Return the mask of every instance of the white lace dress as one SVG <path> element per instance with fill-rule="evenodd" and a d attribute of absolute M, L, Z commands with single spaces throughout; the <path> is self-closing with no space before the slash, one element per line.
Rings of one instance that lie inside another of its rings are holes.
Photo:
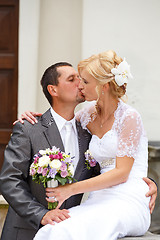
<path fill-rule="evenodd" d="M 143 235 L 148 230 L 150 223 L 149 198 L 145 197 L 146 192 L 149 190 L 148 185 L 141 179 L 147 175 L 148 144 L 140 115 L 137 111 L 120 100 L 115 115 L 115 120 L 111 130 L 106 133 L 101 139 L 94 135 L 92 137 L 89 147 L 90 150 L 95 159 L 99 162 L 102 174 L 114 168 L 116 163 L 116 157 L 122 157 L 126 155 L 134 158 L 134 163 L 127 182 L 102 190 L 91 192 L 88 199 L 79 206 L 70 209 L 70 218 L 53 226 L 47 225 L 40 229 L 36 235 L 35 240 L 90 240 L 112 240 L 129 235 L 132 236 Z M 93 106 L 82 111 L 80 115 L 80 121 L 84 129 L 91 119 L 90 116 Z"/>

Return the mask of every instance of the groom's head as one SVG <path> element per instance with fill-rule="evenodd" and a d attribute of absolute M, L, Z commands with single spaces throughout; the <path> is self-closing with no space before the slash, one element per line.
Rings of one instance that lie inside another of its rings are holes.
<path fill-rule="evenodd" d="M 46 69 L 43 75 L 41 80 L 41 84 L 43 89 L 43 91 L 51 106 L 53 106 L 53 102 L 56 101 L 68 103 L 68 104 L 77 103 L 77 104 L 84 101 L 84 99 L 81 94 L 78 88 L 79 82 L 79 78 L 78 74 L 75 70 L 70 63 L 64 62 L 60 62 L 53 65 Z"/>

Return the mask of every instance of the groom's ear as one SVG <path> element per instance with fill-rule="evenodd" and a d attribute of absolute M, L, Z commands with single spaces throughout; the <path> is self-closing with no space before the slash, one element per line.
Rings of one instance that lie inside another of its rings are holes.
<path fill-rule="evenodd" d="M 47 88 L 47 89 L 51 96 L 57 96 L 57 91 L 56 86 L 52 85 L 48 85 Z"/>

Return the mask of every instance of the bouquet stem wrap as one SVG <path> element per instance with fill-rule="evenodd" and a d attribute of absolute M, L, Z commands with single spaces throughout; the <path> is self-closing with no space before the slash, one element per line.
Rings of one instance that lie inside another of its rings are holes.
<path fill-rule="evenodd" d="M 58 181 L 53 179 L 47 182 L 47 187 L 49 188 L 53 188 L 58 186 Z M 58 204 L 58 200 L 57 202 L 48 202 L 48 209 L 51 210 L 56 208 Z M 52 198 L 51 196 L 50 198 Z"/>

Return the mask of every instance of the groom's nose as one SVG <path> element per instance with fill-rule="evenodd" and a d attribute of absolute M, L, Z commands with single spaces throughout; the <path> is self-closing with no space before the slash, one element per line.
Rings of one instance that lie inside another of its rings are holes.
<path fill-rule="evenodd" d="M 79 89 L 79 84 L 80 80 L 78 76 L 76 78 L 76 85 Z"/>

